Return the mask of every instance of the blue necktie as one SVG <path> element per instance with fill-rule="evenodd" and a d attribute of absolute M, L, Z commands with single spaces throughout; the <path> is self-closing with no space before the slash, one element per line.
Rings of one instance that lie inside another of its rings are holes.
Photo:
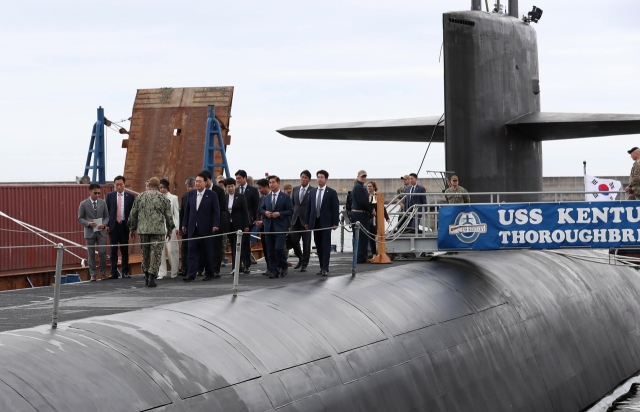
<path fill-rule="evenodd" d="M 324 189 L 318 189 L 317 197 L 316 202 L 317 202 L 316 204 L 317 216 L 319 216 L 319 212 L 321 207 L 322 194 L 322 190 Z"/>

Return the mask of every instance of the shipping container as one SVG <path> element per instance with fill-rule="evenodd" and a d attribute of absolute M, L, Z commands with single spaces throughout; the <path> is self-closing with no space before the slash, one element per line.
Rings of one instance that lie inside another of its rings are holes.
<path fill-rule="evenodd" d="M 53 242 L 71 246 L 69 241 L 85 246 L 83 227 L 77 220 L 79 204 L 89 196 L 88 185 L 74 184 L 25 184 L 0 184 L 0 211 L 8 216 L 64 238 L 66 241 L 43 234 L 49 241 L 7 218 L 0 215 L 0 256 L 0 272 L 30 269 L 39 269 L 55 266 L 56 252 L 52 245 Z M 64 265 L 79 265 L 82 259 L 87 259 L 87 250 L 82 248 L 70 248 L 64 255 Z M 112 184 L 102 185 L 101 198 L 114 189 Z M 48 246 L 33 248 L 4 248 L 10 246 L 36 246 L 38 245 Z"/>

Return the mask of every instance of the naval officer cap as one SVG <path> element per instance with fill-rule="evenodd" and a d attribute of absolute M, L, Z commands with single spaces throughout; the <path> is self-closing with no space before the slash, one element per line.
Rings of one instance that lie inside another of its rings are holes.
<path fill-rule="evenodd" d="M 636 150 L 640 149 L 637 147 L 633 147 L 632 149 L 628 150 L 629 155 L 630 154 Z"/>

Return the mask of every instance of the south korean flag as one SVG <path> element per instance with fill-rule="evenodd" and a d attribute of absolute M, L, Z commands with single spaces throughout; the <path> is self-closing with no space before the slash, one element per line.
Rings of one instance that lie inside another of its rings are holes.
<path fill-rule="evenodd" d="M 613 192 L 621 191 L 621 182 L 616 180 L 602 179 L 597 177 L 584 175 L 585 191 L 590 193 L 585 194 L 585 201 L 611 201 L 616 199 L 617 193 L 610 193 Z"/>

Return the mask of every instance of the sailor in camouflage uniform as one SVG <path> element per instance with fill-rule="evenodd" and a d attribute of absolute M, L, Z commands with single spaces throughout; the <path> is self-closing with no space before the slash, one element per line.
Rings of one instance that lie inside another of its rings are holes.
<path fill-rule="evenodd" d="M 634 147 L 628 151 L 634 163 L 631 170 L 629 183 L 625 190 L 628 194 L 627 200 L 640 200 L 640 150 L 638 147 Z"/>
<path fill-rule="evenodd" d="M 155 176 L 148 181 L 149 190 L 142 193 L 135 199 L 128 222 L 132 238 L 138 232 L 141 243 L 156 243 L 142 245 L 142 269 L 145 275 L 145 283 L 150 287 L 156 287 L 155 279 L 158 273 L 165 240 L 171 240 L 171 234 L 175 227 L 170 201 L 158 191 L 160 181 Z"/>
<path fill-rule="evenodd" d="M 448 204 L 455 204 L 470 203 L 470 197 L 466 189 L 458 185 L 459 179 L 455 174 L 451 179 L 451 185 L 445 192 Z"/>

